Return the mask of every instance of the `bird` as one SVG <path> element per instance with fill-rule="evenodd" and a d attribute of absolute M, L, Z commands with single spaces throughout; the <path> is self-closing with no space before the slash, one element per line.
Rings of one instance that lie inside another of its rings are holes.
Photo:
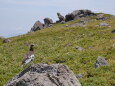
<path fill-rule="evenodd" d="M 34 44 L 31 44 L 30 47 L 29 52 L 24 55 L 21 66 L 22 67 L 27 64 L 32 62 L 34 59 L 35 58 L 34 51 L 33 46 L 34 48 Z"/>

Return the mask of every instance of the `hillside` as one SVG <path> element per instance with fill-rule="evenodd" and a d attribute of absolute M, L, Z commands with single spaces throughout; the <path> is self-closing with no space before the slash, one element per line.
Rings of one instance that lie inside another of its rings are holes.
<path fill-rule="evenodd" d="M 68 23 L 62 24 L 55 24 L 51 27 L 43 29 L 38 31 L 15 37 L 9 38 L 13 41 L 9 43 L 2 43 L 1 38 L 0 41 L 0 69 L 0 86 L 2 86 L 15 75 L 23 70 L 25 68 L 20 68 L 20 66 L 22 59 L 23 55 L 28 51 L 28 45 L 32 43 L 35 44 L 35 57 L 34 64 L 41 63 L 46 63 L 50 64 L 55 63 L 62 63 L 67 65 L 76 75 L 80 73 L 83 74 L 83 78 L 79 79 L 82 85 L 83 86 L 108 86 L 115 85 L 115 69 L 114 71 L 115 65 L 115 46 L 112 45 L 115 44 L 115 34 L 111 32 L 113 28 L 114 30 L 115 28 L 115 18 L 111 18 L 104 20 L 96 20 L 96 17 L 88 17 L 88 19 L 93 19 L 92 21 L 88 21 L 85 26 L 77 26 L 71 27 L 75 24 L 81 22 L 81 20 L 79 19 L 67 22 Z M 106 59 L 109 64 L 109 66 L 104 66 L 99 68 L 95 68 L 94 65 L 98 56 L 102 56 Z M 84 48 L 84 50 L 80 51 L 75 48 L 76 46 L 80 46 L 80 47 Z M 99 24 L 105 22 L 109 25 L 107 26 L 99 26 Z M 107 15 L 107 14 L 104 16 L 113 16 L 111 15 Z"/>

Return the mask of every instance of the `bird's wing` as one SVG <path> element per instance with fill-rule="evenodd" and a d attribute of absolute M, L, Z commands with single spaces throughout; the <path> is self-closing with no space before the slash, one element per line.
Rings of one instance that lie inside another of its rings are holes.
<path fill-rule="evenodd" d="M 26 62 L 26 60 L 27 60 L 32 57 L 30 56 L 33 55 L 33 52 L 28 52 L 28 54 L 27 52 L 23 58 L 22 63 L 22 64 Z"/>

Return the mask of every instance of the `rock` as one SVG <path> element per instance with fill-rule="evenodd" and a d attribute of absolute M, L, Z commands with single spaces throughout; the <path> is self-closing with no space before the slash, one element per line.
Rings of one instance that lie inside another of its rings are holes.
<path fill-rule="evenodd" d="M 35 22 L 35 23 L 31 29 L 31 32 L 36 32 L 34 31 L 40 30 L 44 28 L 44 25 L 39 21 Z"/>
<path fill-rule="evenodd" d="M 65 25 L 65 27 L 69 27 L 69 25 Z"/>
<path fill-rule="evenodd" d="M 63 16 L 59 13 L 57 13 L 57 15 L 59 19 L 60 20 L 56 22 L 65 22 L 65 20 L 64 16 Z"/>
<path fill-rule="evenodd" d="M 61 21 L 61 24 L 65 24 L 66 22 L 65 21 Z"/>
<path fill-rule="evenodd" d="M 69 44 L 65 44 L 64 47 L 68 47 L 74 45 L 70 43 Z"/>
<path fill-rule="evenodd" d="M 76 78 L 83 78 L 83 74 L 80 73 L 76 75 Z"/>
<path fill-rule="evenodd" d="M 99 26 L 108 26 L 110 25 L 105 22 L 102 22 L 102 24 L 101 22 Z"/>
<path fill-rule="evenodd" d="M 81 86 L 80 82 L 79 81 L 75 76 L 71 70 L 65 65 L 61 64 L 53 64 L 51 65 L 45 64 L 39 63 L 41 64 L 37 64 L 30 66 L 14 77 L 4 86 Z"/>
<path fill-rule="evenodd" d="M 70 21 L 76 19 L 78 19 L 84 17 L 91 16 L 95 16 L 96 14 L 89 10 L 77 10 L 73 11 L 73 12 L 66 15 L 65 18 L 66 21 Z"/>
<path fill-rule="evenodd" d="M 75 47 L 75 48 L 80 51 L 81 51 L 85 49 L 79 46 Z"/>
<path fill-rule="evenodd" d="M 113 86 L 115 86 L 115 84 L 110 85 Z"/>
<path fill-rule="evenodd" d="M 12 41 L 9 39 L 5 39 L 4 38 L 3 43 L 8 43 Z"/>
<path fill-rule="evenodd" d="M 115 33 L 115 29 L 114 30 L 113 28 L 112 33 Z"/>
<path fill-rule="evenodd" d="M 65 17 L 65 21 L 67 21 L 65 22 L 70 21 L 74 19 L 72 15 L 71 14 L 70 12 L 69 15 L 68 13 Z"/>
<path fill-rule="evenodd" d="M 85 23 L 80 23 L 82 22 L 78 23 L 75 23 L 71 25 L 68 26 L 71 27 L 78 27 L 76 26 L 84 27 L 85 25 Z"/>
<path fill-rule="evenodd" d="M 104 14 L 100 14 L 96 16 L 98 17 L 95 19 L 100 20 L 104 20 L 105 16 L 104 18 Z"/>
<path fill-rule="evenodd" d="M 98 68 L 102 66 L 107 66 L 108 64 L 106 60 L 101 56 L 98 56 L 98 57 L 95 64 L 95 68 Z"/>
<path fill-rule="evenodd" d="M 44 20 L 44 24 L 46 27 L 50 27 L 51 25 L 52 23 L 53 25 L 53 20 L 49 18 L 45 18 Z"/>
<path fill-rule="evenodd" d="M 104 20 L 112 18 L 113 17 L 105 17 L 104 14 L 100 14 L 96 16 L 98 17 L 95 19 L 100 20 Z"/>

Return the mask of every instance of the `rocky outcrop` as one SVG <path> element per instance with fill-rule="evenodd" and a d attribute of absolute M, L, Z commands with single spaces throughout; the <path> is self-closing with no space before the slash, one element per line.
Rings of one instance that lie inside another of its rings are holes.
<path fill-rule="evenodd" d="M 49 18 L 45 18 L 44 21 L 44 26 L 47 27 L 51 26 L 52 23 L 53 25 L 53 20 Z"/>
<path fill-rule="evenodd" d="M 98 68 L 102 66 L 107 66 L 108 64 L 106 60 L 101 56 L 98 56 L 98 57 L 95 64 L 95 68 Z"/>
<path fill-rule="evenodd" d="M 65 18 L 66 21 L 70 21 L 76 19 L 78 19 L 82 17 L 93 16 L 97 15 L 96 14 L 89 10 L 77 10 L 73 11 L 73 12 L 66 15 Z"/>
<path fill-rule="evenodd" d="M 31 27 L 31 32 L 43 29 L 44 27 L 44 26 L 40 21 L 36 21 L 32 28 Z"/>
<path fill-rule="evenodd" d="M 53 65 L 44 64 L 40 63 L 40 64 L 33 65 L 29 67 L 24 70 L 19 74 L 12 78 L 5 86 L 81 86 L 81 83 L 80 85 L 79 81 L 73 73 L 66 65 L 60 64 L 51 64 Z"/>

